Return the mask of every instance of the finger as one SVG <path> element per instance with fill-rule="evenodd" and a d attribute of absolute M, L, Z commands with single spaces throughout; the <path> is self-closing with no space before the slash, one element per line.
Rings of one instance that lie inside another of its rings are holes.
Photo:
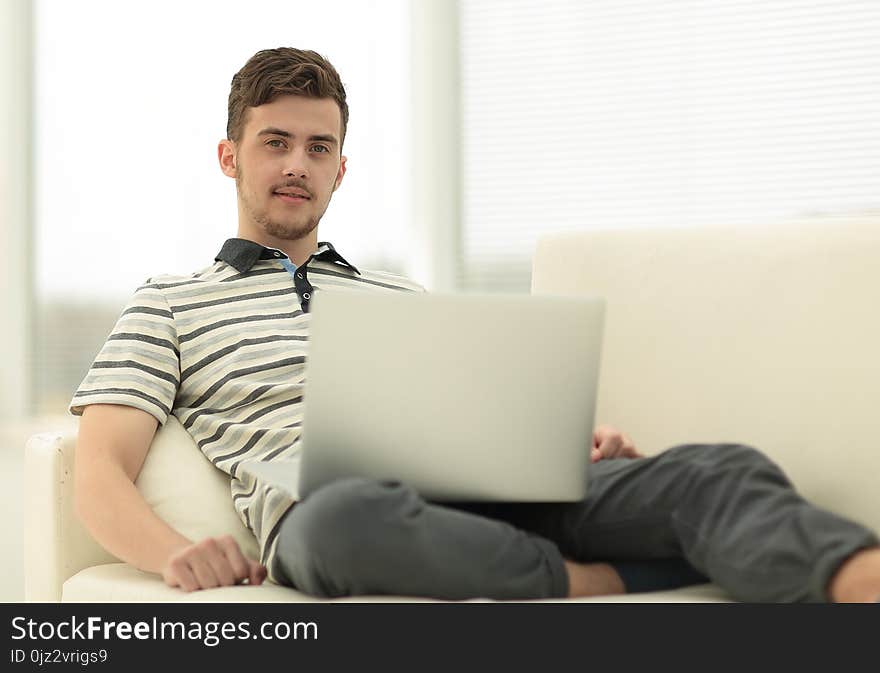
<path fill-rule="evenodd" d="M 223 553 L 216 556 L 209 556 L 206 560 L 213 574 L 217 581 L 217 586 L 232 586 L 236 584 L 238 580 L 231 564 Z"/>
<path fill-rule="evenodd" d="M 595 448 L 591 450 L 591 462 L 593 463 L 597 462 L 602 459 L 602 453 L 597 449 L 599 448 Z"/>
<path fill-rule="evenodd" d="M 635 458 L 642 457 L 636 448 L 632 440 L 627 436 L 623 434 L 623 440 L 621 450 L 621 456 L 628 458 Z"/>
<path fill-rule="evenodd" d="M 200 546 L 204 552 L 201 557 L 210 569 L 213 576 L 218 583 L 214 586 L 230 586 L 236 584 L 236 578 L 232 567 L 226 555 L 224 550 L 216 539 L 209 538 L 200 543 Z"/>
<path fill-rule="evenodd" d="M 595 429 L 593 435 L 593 448 L 598 448 L 606 436 L 613 433 L 613 429 L 608 426 L 602 425 L 598 425 Z"/>
<path fill-rule="evenodd" d="M 181 583 L 181 587 L 184 591 L 189 592 L 200 590 L 202 588 L 192 569 L 188 564 L 184 564 L 180 571 Z"/>
<path fill-rule="evenodd" d="M 249 573 L 248 582 L 252 585 L 260 585 L 267 578 L 267 569 L 261 564 L 248 559 L 247 561 L 249 568 Z"/>
<path fill-rule="evenodd" d="M 598 449 L 604 458 L 613 458 L 617 456 L 620 450 L 622 443 L 622 438 L 618 434 L 614 434 L 605 437 Z"/>
<path fill-rule="evenodd" d="M 170 567 L 170 579 L 175 583 L 171 586 L 179 586 L 184 592 L 191 592 L 199 589 L 200 585 L 186 559 L 182 557 L 171 562 Z"/>
<path fill-rule="evenodd" d="M 214 588 L 219 586 L 219 582 L 211 566 L 208 562 L 205 557 L 204 547 L 200 544 L 199 548 L 194 550 L 191 554 L 188 555 L 187 559 L 200 588 Z"/>
<path fill-rule="evenodd" d="M 237 583 L 245 579 L 249 576 L 249 568 L 248 561 L 243 554 L 238 544 L 233 537 L 228 535 L 218 539 L 218 543 L 225 556 L 233 575 L 233 583 Z"/>

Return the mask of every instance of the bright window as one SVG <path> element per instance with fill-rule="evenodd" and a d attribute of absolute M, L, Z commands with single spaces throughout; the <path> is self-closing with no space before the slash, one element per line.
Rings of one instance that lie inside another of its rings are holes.
<path fill-rule="evenodd" d="M 599 227 L 743 224 L 767 225 L 794 217 L 850 214 L 880 209 L 880 4 L 874 0 L 752 0 L 748 1 L 652 0 L 470 0 L 461 3 L 463 179 L 463 233 L 460 283 L 463 287 L 528 290 L 531 254 L 541 232 Z"/>

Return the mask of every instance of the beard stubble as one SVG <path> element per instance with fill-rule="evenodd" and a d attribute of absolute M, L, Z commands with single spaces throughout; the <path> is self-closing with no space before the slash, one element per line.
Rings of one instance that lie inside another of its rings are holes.
<path fill-rule="evenodd" d="M 307 217 L 304 222 L 281 222 L 271 219 L 266 208 L 261 208 L 255 204 L 244 187 L 244 176 L 242 168 L 238 166 L 235 179 L 237 191 L 245 210 L 252 221 L 269 235 L 280 240 L 302 240 L 311 234 L 317 226 L 323 213 L 318 214 Z M 269 199 L 274 198 L 270 194 Z"/>

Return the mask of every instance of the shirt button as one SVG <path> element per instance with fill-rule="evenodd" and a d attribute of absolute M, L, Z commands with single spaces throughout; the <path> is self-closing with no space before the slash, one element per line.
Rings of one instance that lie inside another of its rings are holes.
<path fill-rule="evenodd" d="M 281 253 L 276 251 L 275 253 L 274 251 L 274 256 L 276 257 L 280 257 L 281 255 Z"/>
<path fill-rule="evenodd" d="M 307 292 L 303 294 L 303 298 L 307 300 L 310 299 L 311 294 Z"/>
<path fill-rule="evenodd" d="M 303 279 L 301 278 L 303 278 L 303 274 L 302 273 L 298 273 L 296 274 L 297 278 Z"/>

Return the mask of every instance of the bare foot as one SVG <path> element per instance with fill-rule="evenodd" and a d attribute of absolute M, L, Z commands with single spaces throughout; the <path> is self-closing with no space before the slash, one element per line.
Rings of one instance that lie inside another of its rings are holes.
<path fill-rule="evenodd" d="M 827 592 L 830 599 L 835 602 L 854 603 L 868 603 L 880 601 L 880 546 L 857 551 L 842 564 L 829 583 Z"/>
<path fill-rule="evenodd" d="M 569 580 L 569 592 L 568 597 L 578 597 L 619 594 L 625 593 L 625 585 L 617 572 L 611 565 L 604 563 L 578 563 L 566 560 L 565 565 Z"/>

